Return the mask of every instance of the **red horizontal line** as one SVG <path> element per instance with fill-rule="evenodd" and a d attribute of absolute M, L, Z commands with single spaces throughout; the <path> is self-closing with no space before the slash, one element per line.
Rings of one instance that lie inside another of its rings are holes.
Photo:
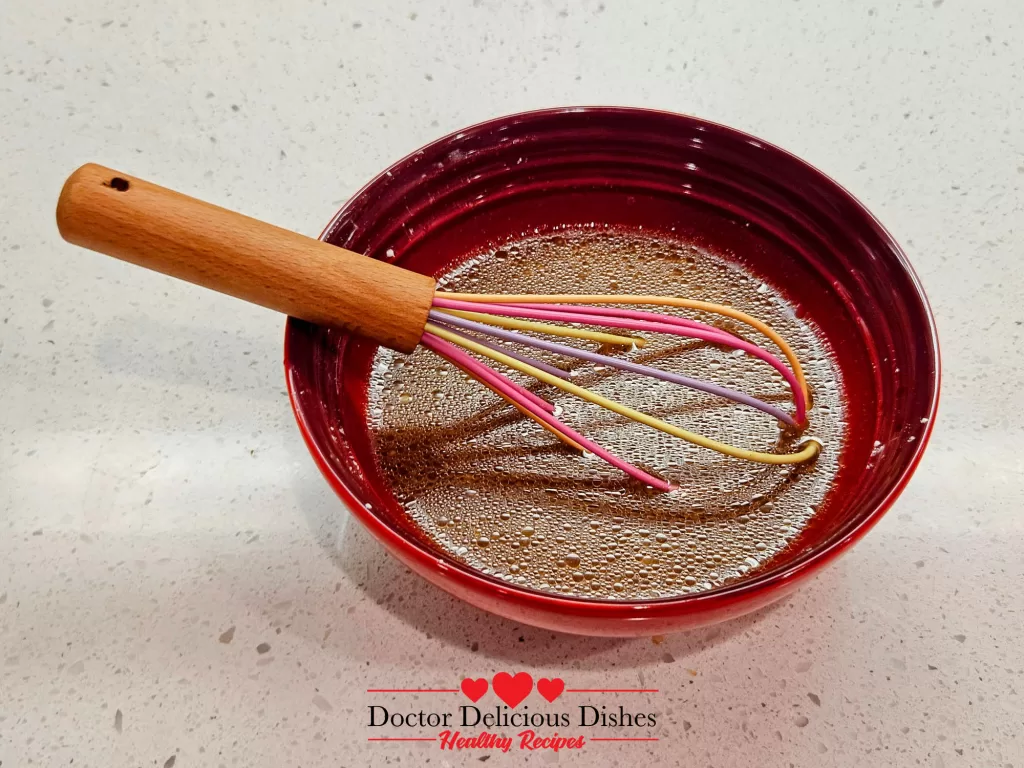
<path fill-rule="evenodd" d="M 368 738 L 367 741 L 396 741 L 400 742 L 411 741 L 436 741 L 436 738 L 432 737 L 401 738 L 390 738 L 378 737 L 376 738 Z"/>
<path fill-rule="evenodd" d="M 566 689 L 566 693 L 616 693 L 639 692 L 655 693 L 659 692 L 658 689 Z"/>
<path fill-rule="evenodd" d="M 590 741 L 659 741 L 659 738 L 590 738 Z"/>
<path fill-rule="evenodd" d="M 367 693 L 459 693 L 458 689 L 367 689 Z"/>

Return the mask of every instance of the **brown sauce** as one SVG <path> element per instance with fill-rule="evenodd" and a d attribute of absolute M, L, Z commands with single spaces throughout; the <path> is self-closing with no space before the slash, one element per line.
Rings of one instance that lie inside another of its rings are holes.
<path fill-rule="evenodd" d="M 669 597 L 721 585 L 763 567 L 795 538 L 824 503 L 836 470 L 846 428 L 840 380 L 825 343 L 775 290 L 726 259 L 664 236 L 587 230 L 529 237 L 469 260 L 440 281 L 442 289 L 482 293 L 637 293 L 676 295 L 729 304 L 765 321 L 784 337 L 798 354 L 814 396 L 810 433 L 826 446 L 816 463 L 799 469 L 745 462 L 685 443 L 515 374 L 515 378 L 558 406 L 564 421 L 613 452 L 680 485 L 680 490 L 665 494 L 646 489 L 595 457 L 578 455 L 474 381 L 422 347 L 409 357 L 381 349 L 374 363 L 370 386 L 370 421 L 382 475 L 414 522 L 453 557 L 479 570 L 539 591 L 594 598 L 627 599 Z M 766 451 L 794 449 L 777 421 L 758 411 L 679 386 L 539 353 L 535 356 L 577 373 L 574 382 L 693 431 L 739 446 Z M 772 368 L 743 354 L 693 340 L 654 335 L 645 348 L 625 353 L 630 359 L 732 387 L 791 409 L 787 384 Z M 717 316 L 685 314 L 740 334 L 779 355 L 776 348 L 749 328 Z"/>

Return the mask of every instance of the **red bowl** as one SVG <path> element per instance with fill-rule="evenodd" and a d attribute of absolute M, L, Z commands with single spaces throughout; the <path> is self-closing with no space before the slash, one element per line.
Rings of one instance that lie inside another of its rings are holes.
<path fill-rule="evenodd" d="M 828 502 L 800 537 L 765 568 L 717 589 L 668 599 L 621 601 L 563 597 L 512 585 L 459 564 L 414 527 L 379 476 L 366 419 L 368 374 L 376 346 L 362 339 L 290 318 L 286 330 L 285 365 L 292 406 L 308 447 L 326 478 L 358 519 L 403 563 L 436 585 L 482 609 L 532 625 L 581 634 L 623 636 L 665 633 L 726 620 L 782 598 L 865 535 L 901 493 L 920 459 L 934 422 L 939 390 L 939 352 L 933 319 L 921 286 L 901 249 L 870 213 L 839 185 L 791 154 L 743 133 L 687 116 L 654 111 L 614 108 L 572 108 L 532 112 L 496 119 L 448 136 L 406 157 L 373 180 L 342 208 L 321 236 L 324 241 L 436 276 L 491 244 L 537 229 L 596 221 L 622 228 L 669 231 L 716 251 L 736 254 L 745 267 L 777 287 L 822 330 L 836 355 L 846 392 L 850 432 Z"/>

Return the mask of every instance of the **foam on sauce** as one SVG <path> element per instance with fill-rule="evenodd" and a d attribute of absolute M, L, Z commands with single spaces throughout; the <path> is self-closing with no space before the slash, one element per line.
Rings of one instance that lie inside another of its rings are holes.
<path fill-rule="evenodd" d="M 556 594 L 609 599 L 661 598 L 709 589 L 764 567 L 798 535 L 823 504 L 836 471 L 846 429 L 841 383 L 824 341 L 773 288 L 722 257 L 661 235 L 584 230 L 529 237 L 471 259 L 440 280 L 441 289 L 482 293 L 638 293 L 676 295 L 729 304 L 768 323 L 788 341 L 800 359 L 814 396 L 810 431 L 826 448 L 810 467 L 768 466 L 729 458 L 653 430 L 514 373 L 510 375 L 556 405 L 564 421 L 613 452 L 678 484 L 680 490 L 665 494 L 645 488 L 597 458 L 576 453 L 472 379 L 422 347 L 408 357 L 381 348 L 371 370 L 369 419 L 382 475 L 415 524 L 451 556 L 480 571 L 534 589 Z M 794 451 L 794 442 L 770 416 L 741 405 L 668 383 L 532 351 L 528 353 L 576 373 L 573 382 L 689 429 L 735 445 L 762 450 Z M 652 336 L 643 350 L 605 352 L 735 388 L 790 409 L 788 386 L 772 368 L 742 353 L 679 337 Z M 718 316 L 679 312 L 744 336 L 782 357 L 775 346 L 748 327 Z"/>

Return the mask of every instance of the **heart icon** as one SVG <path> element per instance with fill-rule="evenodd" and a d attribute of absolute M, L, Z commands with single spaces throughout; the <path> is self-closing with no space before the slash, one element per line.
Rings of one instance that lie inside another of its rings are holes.
<path fill-rule="evenodd" d="M 485 678 L 473 679 L 467 678 L 462 680 L 461 685 L 462 692 L 474 703 L 479 701 L 488 689 L 488 682 Z"/>
<path fill-rule="evenodd" d="M 527 672 L 521 672 L 513 676 L 505 672 L 499 672 L 492 679 L 493 690 L 498 697 L 513 709 L 521 703 L 529 694 L 533 687 L 533 679 Z"/>
<path fill-rule="evenodd" d="M 549 702 L 553 702 L 562 694 L 565 689 L 565 682 L 560 678 L 549 679 L 542 678 L 537 681 L 536 687 L 538 692 Z"/>

